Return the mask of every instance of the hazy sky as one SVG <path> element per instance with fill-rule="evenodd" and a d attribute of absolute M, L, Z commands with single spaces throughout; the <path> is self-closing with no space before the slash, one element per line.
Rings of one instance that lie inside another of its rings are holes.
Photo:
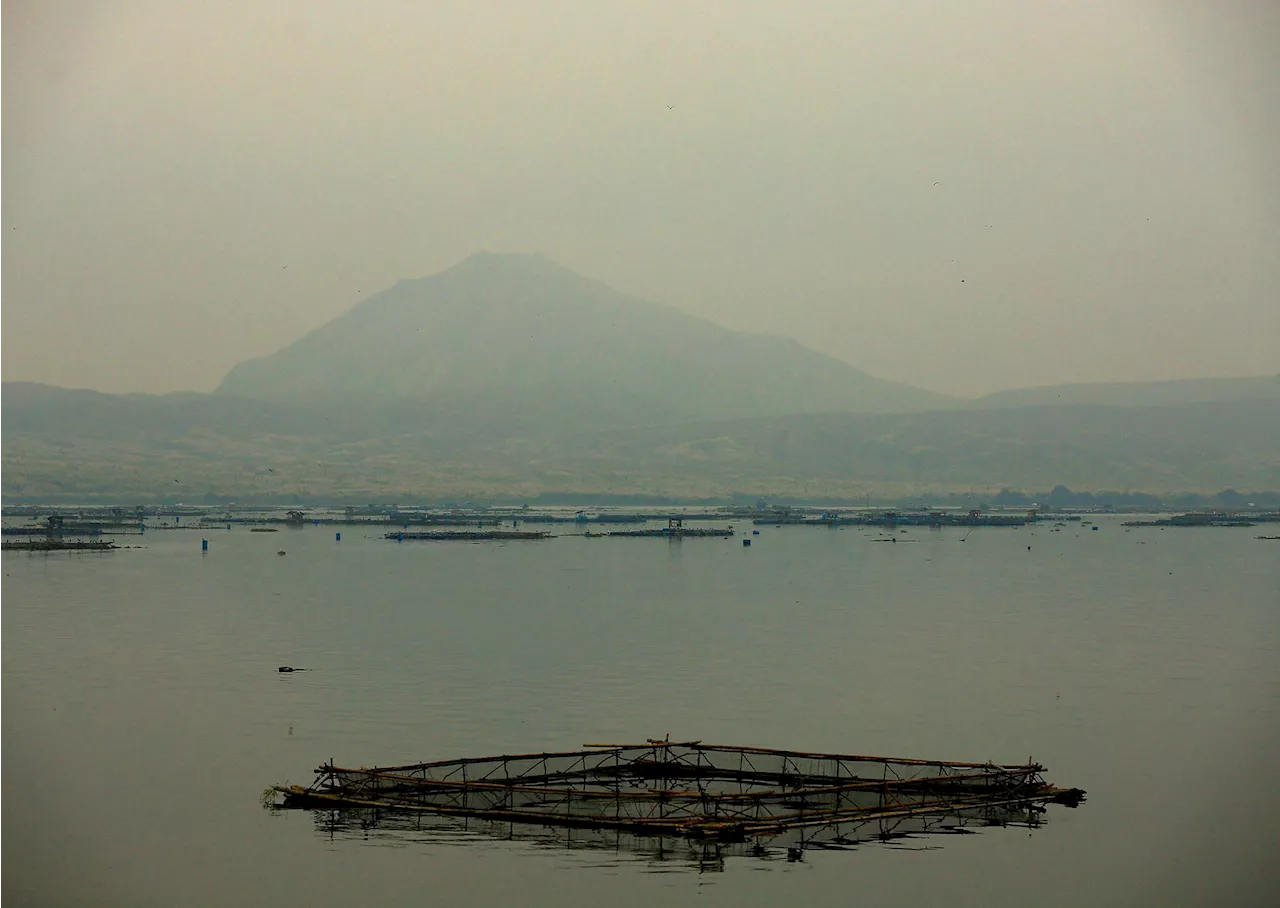
<path fill-rule="evenodd" d="M 540 252 L 616 287 L 740 329 L 786 334 L 882 376 L 961 394 L 1052 382 L 1280 372 L 1280 3 L 1222 2 L 959 0 L 952 2 L 643 2 L 520 0 L 455 2 L 4 2 L 3 14 L 3 377 L 107 390 L 210 390 L 236 361 L 272 351 L 399 279 L 437 272 L 476 250 Z"/>

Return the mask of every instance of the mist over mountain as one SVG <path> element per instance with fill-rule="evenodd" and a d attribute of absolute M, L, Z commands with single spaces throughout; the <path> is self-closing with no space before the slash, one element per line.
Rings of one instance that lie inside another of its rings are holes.
<path fill-rule="evenodd" d="M 236 365 L 214 394 L 115 395 L 26 383 L 5 383 L 3 390 L 5 500 L 415 500 L 479 496 L 534 496 L 548 492 L 709 496 L 741 493 L 821 497 L 924 490 L 1069 487 L 1166 492 L 1280 488 L 1280 377 L 1036 387 L 966 401 L 882 380 L 786 338 L 738 333 L 661 305 L 629 297 L 535 255 L 478 254 L 439 274 L 397 284 L 270 356 Z"/>
<path fill-rule="evenodd" d="M 375 406 L 339 405 L 194 394 L 120 396 L 26 384 L 3 386 L 3 491 L 6 501 L 298 501 L 389 502 L 532 498 L 548 492 L 702 497 L 738 494 L 823 498 L 1009 488 L 1143 491 L 1160 493 L 1280 489 L 1280 399 L 1138 407 L 1058 405 L 937 411 L 902 414 L 832 413 L 685 422 L 651 426 L 549 430 L 538 418 L 495 425 L 458 407 L 448 411 L 410 400 Z"/>
<path fill-rule="evenodd" d="M 1193 403 L 1218 403 L 1239 401 L 1280 399 L 1280 375 L 1235 378 L 1211 378 L 1142 382 L 1080 383 L 1010 390 L 993 393 L 970 402 L 974 407 L 1021 407 L 1043 405 L 1152 406 Z"/>
<path fill-rule="evenodd" d="M 540 255 L 478 253 L 440 274 L 396 284 L 274 354 L 235 366 L 217 389 L 217 395 L 315 401 L 374 397 L 426 400 L 468 400 L 473 410 L 493 410 L 495 418 L 530 410 L 574 416 L 580 424 L 645 425 L 692 419 L 745 417 L 833 411 L 906 412 L 954 405 L 947 396 L 872 377 L 851 366 L 784 337 L 738 333 L 666 306 L 627 296 L 560 266 Z"/>

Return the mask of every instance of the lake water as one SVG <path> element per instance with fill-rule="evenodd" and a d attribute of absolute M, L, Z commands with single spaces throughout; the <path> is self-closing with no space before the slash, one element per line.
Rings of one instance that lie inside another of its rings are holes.
<path fill-rule="evenodd" d="M 102 554 L 3 554 L 3 896 L 7 905 L 682 905 L 1280 905 L 1280 546 L 1251 529 L 1132 529 L 1104 517 L 1098 527 L 910 531 L 888 545 L 875 529 L 764 528 L 749 549 L 737 539 L 582 539 L 477 544 L 388 542 L 359 527 L 310 527 L 261 535 L 238 529 L 147 531 L 141 549 Z M 258 796 L 272 782 L 309 782 L 319 762 L 369 766 L 667 736 L 677 740 L 945 759 L 1044 763 L 1048 781 L 1089 791 L 1082 808 L 1050 807 L 1044 825 L 806 853 L 802 862 L 731 855 L 713 873 L 683 852 L 577 847 L 555 836 L 509 841 L 451 826 L 436 832 L 329 831 L 309 812 L 263 810 Z M 278 674 L 277 665 L 308 666 L 310 673 Z"/>

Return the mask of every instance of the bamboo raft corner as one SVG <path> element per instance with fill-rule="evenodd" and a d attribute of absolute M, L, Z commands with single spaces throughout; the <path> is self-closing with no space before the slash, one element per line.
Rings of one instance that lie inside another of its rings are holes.
<path fill-rule="evenodd" d="M 390 814 L 474 818 L 502 823 L 584 828 L 642 837 L 671 837 L 727 843 L 760 842 L 787 835 L 809 845 L 817 841 L 848 842 L 851 831 L 870 823 L 892 823 L 910 819 L 975 818 L 997 823 L 1011 816 L 1037 816 L 1051 803 L 1074 807 L 1084 801 L 1084 791 L 1045 783 L 1043 766 L 1032 762 L 1006 765 L 831 754 L 652 740 L 640 745 L 585 745 L 582 750 L 496 756 L 373 768 L 341 768 L 330 762 L 317 768 L 311 786 L 281 785 L 268 790 L 283 799 L 278 807 L 317 810 L 374 810 Z"/>

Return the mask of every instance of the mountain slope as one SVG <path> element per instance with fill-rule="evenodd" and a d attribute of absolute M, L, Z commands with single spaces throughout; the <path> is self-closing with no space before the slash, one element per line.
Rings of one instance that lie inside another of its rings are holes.
<path fill-rule="evenodd" d="M 433 399 L 467 397 L 478 410 L 539 408 L 576 416 L 578 424 L 641 425 L 696 419 L 847 410 L 878 412 L 915 411 L 953 405 L 946 396 L 871 377 L 840 361 L 785 338 L 735 332 L 664 306 L 623 295 L 536 255 L 500 255 L 480 253 L 439 274 L 397 284 L 272 355 L 235 366 L 216 393 L 258 398 L 319 399 L 386 397 Z"/>
<path fill-rule="evenodd" d="M 696 497 L 742 493 L 823 498 L 931 490 L 1049 488 L 1062 482 L 1074 489 L 1165 492 L 1280 489 L 1280 399 L 1150 407 L 1048 406 L 894 414 L 827 413 L 695 422 L 663 426 L 548 432 L 536 420 L 514 421 L 502 431 L 459 410 L 446 412 L 415 401 L 337 407 L 212 395 L 109 395 L 32 385 L 3 386 L 3 494 L 6 501 L 313 500 L 360 502 L 534 496 L 542 492 L 635 493 Z"/>
<path fill-rule="evenodd" d="M 789 486 L 815 496 L 835 487 L 961 489 L 1005 486 L 1046 489 L 1060 482 L 1075 488 L 1166 492 L 1184 490 L 1210 491 L 1227 487 L 1280 489 L 1280 399 L 1144 407 L 1056 406 L 895 414 L 811 414 L 601 432 L 591 438 L 552 439 L 524 451 L 530 463 L 552 464 L 577 475 L 619 475 L 642 466 L 647 479 L 695 476 L 720 483 L 721 491 Z"/>
<path fill-rule="evenodd" d="M 1017 407 L 1047 405 L 1157 406 L 1177 404 L 1226 402 L 1252 400 L 1280 399 L 1280 375 L 1237 378 L 1211 378 L 1144 382 L 1080 383 L 1009 390 L 990 394 L 971 402 L 974 407 Z"/>

